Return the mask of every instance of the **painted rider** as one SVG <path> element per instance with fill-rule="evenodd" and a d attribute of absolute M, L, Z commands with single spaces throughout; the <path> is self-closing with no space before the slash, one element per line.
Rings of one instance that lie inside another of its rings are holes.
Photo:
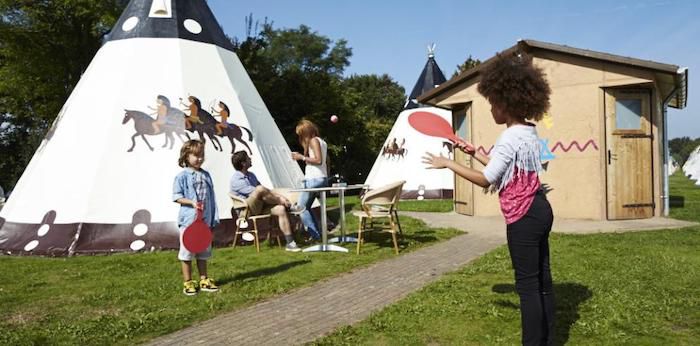
<path fill-rule="evenodd" d="M 201 104 L 197 98 L 193 96 L 188 96 L 189 105 L 184 104 L 181 100 L 181 104 L 188 108 L 190 113 L 185 119 L 185 123 L 186 129 L 190 129 L 192 127 L 192 123 L 196 123 L 203 124 L 204 122 L 200 119 L 199 114 L 199 109 L 201 109 Z"/>
<path fill-rule="evenodd" d="M 160 133 L 160 126 L 166 124 L 167 117 L 170 107 L 170 102 L 168 98 L 162 95 L 157 95 L 157 104 L 156 108 L 151 107 L 149 106 L 148 108 L 156 111 L 150 115 L 156 114 L 156 120 L 152 123 L 154 134 Z"/>
<path fill-rule="evenodd" d="M 220 101 L 218 105 L 221 110 L 219 111 L 212 109 L 213 114 L 214 113 L 218 113 L 218 114 L 221 118 L 220 122 L 219 122 L 215 125 L 216 129 L 217 135 L 222 135 L 224 129 L 228 128 L 229 126 L 227 120 L 230 114 L 229 108 L 228 107 L 225 103 Z"/>
<path fill-rule="evenodd" d="M 391 152 L 396 153 L 398 151 L 399 147 L 397 143 L 397 139 L 395 138 L 393 138 L 391 144 L 390 143 L 390 148 Z"/>

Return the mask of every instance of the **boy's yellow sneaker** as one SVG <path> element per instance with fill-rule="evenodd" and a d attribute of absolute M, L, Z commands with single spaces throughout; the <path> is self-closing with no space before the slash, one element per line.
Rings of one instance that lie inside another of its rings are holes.
<path fill-rule="evenodd" d="M 195 280 L 190 280 L 185 282 L 184 283 L 183 294 L 190 296 L 196 295 L 198 292 L 197 288 L 197 284 Z"/>
<path fill-rule="evenodd" d="M 199 284 L 200 288 L 202 291 L 211 292 L 215 292 L 219 290 L 218 286 L 215 283 L 213 279 L 209 278 L 205 278 L 200 280 Z"/>

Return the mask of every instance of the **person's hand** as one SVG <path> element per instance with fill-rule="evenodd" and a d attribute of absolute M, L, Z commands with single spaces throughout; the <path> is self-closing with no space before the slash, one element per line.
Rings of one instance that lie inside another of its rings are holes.
<path fill-rule="evenodd" d="M 456 142 L 454 146 L 458 148 L 465 153 L 472 156 L 475 155 L 476 149 L 473 144 L 470 143 L 465 141 Z"/>
<path fill-rule="evenodd" d="M 446 168 L 448 164 L 451 160 L 441 155 L 437 156 L 432 154 L 433 153 L 426 152 L 422 158 L 422 162 L 428 165 L 427 169 L 441 169 Z"/>
<path fill-rule="evenodd" d="M 297 152 L 292 152 L 291 155 L 293 160 L 297 161 L 305 159 L 303 158 L 305 157 L 301 154 Z"/>
<path fill-rule="evenodd" d="M 285 197 L 281 197 L 282 204 L 287 208 L 291 207 L 292 204 L 290 200 Z"/>
<path fill-rule="evenodd" d="M 203 203 L 202 203 L 195 201 L 191 201 L 191 206 L 196 209 L 199 210 L 203 210 Z"/>

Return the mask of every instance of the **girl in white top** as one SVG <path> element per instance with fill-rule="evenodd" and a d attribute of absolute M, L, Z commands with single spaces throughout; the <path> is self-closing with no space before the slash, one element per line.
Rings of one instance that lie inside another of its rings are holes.
<path fill-rule="evenodd" d="M 326 187 L 328 183 L 327 146 L 325 141 L 319 137 L 319 131 L 317 126 L 312 122 L 308 120 L 301 120 L 297 125 L 295 131 L 304 150 L 303 154 L 296 152 L 292 152 L 292 159 L 299 161 L 304 161 L 306 165 L 305 170 L 304 188 L 311 188 Z M 310 211 L 314 200 L 318 197 L 318 192 L 304 192 L 300 194 L 298 205 L 306 207 L 301 216 L 302 221 L 310 235 L 315 239 L 320 239 L 321 235 L 318 223 L 314 216 Z"/>
<path fill-rule="evenodd" d="M 506 221 L 507 241 L 515 276 L 515 287 L 520 299 L 522 345 L 552 345 L 554 338 L 555 312 L 548 237 L 553 224 L 553 211 L 542 190 L 539 175 L 542 170 L 540 159 L 540 142 L 534 124 L 528 120 L 540 121 L 550 105 L 550 87 L 543 70 L 533 64 L 532 57 L 522 52 L 515 52 L 511 54 L 498 55 L 478 67 L 481 77 L 477 90 L 489 101 L 495 124 L 507 126 L 497 141 L 489 157 L 477 153 L 471 143 L 464 142 L 456 143 L 456 147 L 471 155 L 486 167 L 480 171 L 444 157 L 427 153 L 423 161 L 436 169 L 447 168 L 466 179 L 482 187 L 492 187 L 491 191 L 498 191 L 501 208 Z"/>

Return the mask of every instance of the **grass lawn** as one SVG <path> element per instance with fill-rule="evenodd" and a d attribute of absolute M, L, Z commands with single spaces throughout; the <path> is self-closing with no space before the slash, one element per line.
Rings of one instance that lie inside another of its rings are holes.
<path fill-rule="evenodd" d="M 222 291 L 213 294 L 201 293 L 194 298 L 182 295 L 180 267 L 175 251 L 66 258 L 16 257 L 0 256 L 0 266 L 3 270 L 3 279 L 0 285 L 0 345 L 49 344 L 132 344 L 175 331 L 199 321 L 252 304 L 262 299 L 281 294 L 383 259 L 394 257 L 391 238 L 388 233 L 377 233 L 365 244 L 361 255 L 336 253 L 290 253 L 276 247 L 263 246 L 259 255 L 252 246 L 216 249 L 209 270 L 211 276 L 218 280 Z M 401 246 L 404 253 L 454 236 L 462 232 L 452 229 L 431 229 L 420 221 L 402 217 L 403 239 Z M 348 228 L 353 231 L 357 226 L 357 219 L 348 214 Z M 353 243 L 348 248 L 354 251 Z"/>
<path fill-rule="evenodd" d="M 697 345 L 700 338 L 700 226 L 681 229 L 617 234 L 567 235 L 553 234 L 550 241 L 557 310 L 556 344 L 589 345 Z M 519 300 L 513 285 L 514 280 L 507 248 L 502 246 L 462 269 L 445 277 L 352 327 L 341 328 L 328 337 L 314 342 L 319 345 L 445 345 L 520 344 Z M 673 175 L 671 193 L 676 202 L 671 216 L 700 222 L 700 190 L 682 175 Z"/>
<path fill-rule="evenodd" d="M 438 199 L 436 200 L 425 200 L 421 201 L 415 200 L 400 200 L 399 205 L 399 211 L 411 211 L 434 212 L 451 212 L 453 209 L 453 199 Z M 346 207 L 360 210 L 360 200 L 358 196 L 346 196 L 345 199 Z M 330 207 L 337 206 L 339 202 L 337 197 L 332 197 L 327 199 L 327 205 Z"/>

